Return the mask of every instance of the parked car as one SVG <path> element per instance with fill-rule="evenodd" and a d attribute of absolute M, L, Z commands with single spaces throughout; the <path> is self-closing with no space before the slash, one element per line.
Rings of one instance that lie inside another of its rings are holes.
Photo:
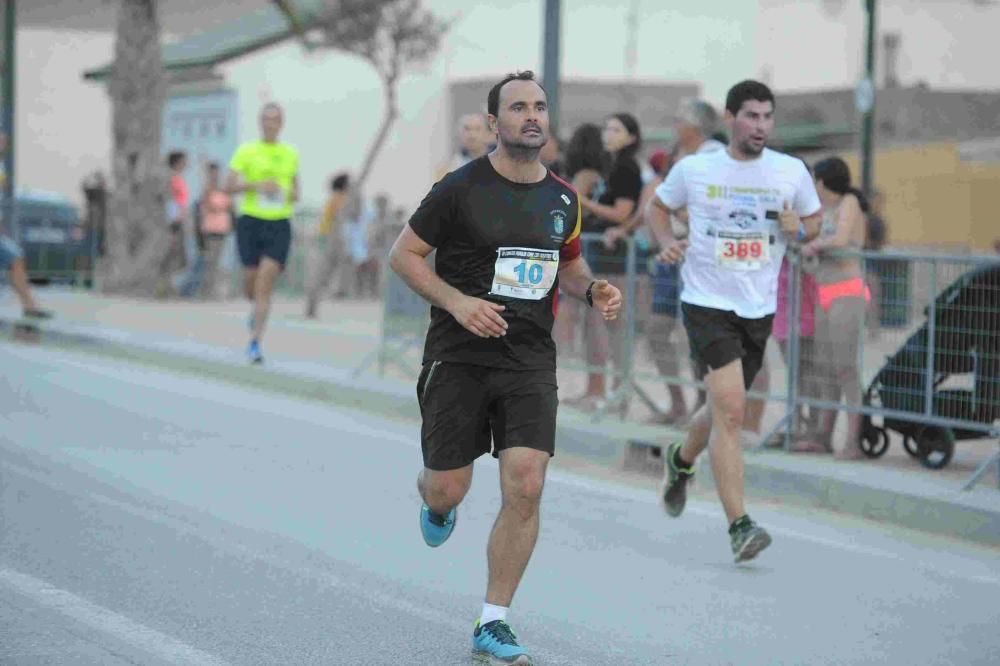
<path fill-rule="evenodd" d="M 94 239 L 84 226 L 77 207 L 67 198 L 59 194 L 33 190 L 22 190 L 15 196 L 16 208 L 13 217 L 19 228 L 18 238 L 25 254 L 27 268 L 31 281 L 37 283 L 59 282 L 66 283 L 88 284 L 92 281 L 95 252 Z M 6 234 L 14 236 L 14 230 L 5 224 Z"/>

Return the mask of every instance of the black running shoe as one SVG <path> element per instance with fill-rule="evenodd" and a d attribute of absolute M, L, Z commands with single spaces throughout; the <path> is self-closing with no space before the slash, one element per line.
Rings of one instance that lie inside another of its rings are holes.
<path fill-rule="evenodd" d="M 680 468 L 675 463 L 675 455 L 681 446 L 681 442 L 675 442 L 669 446 L 666 452 L 665 474 L 660 493 L 661 501 L 666 512 L 672 517 L 679 517 L 684 509 L 686 502 L 686 485 L 694 476 L 694 467 Z"/>
<path fill-rule="evenodd" d="M 730 533 L 732 549 L 736 563 L 752 560 L 762 551 L 770 545 L 772 540 L 767 531 L 745 516 L 738 520 Z"/>

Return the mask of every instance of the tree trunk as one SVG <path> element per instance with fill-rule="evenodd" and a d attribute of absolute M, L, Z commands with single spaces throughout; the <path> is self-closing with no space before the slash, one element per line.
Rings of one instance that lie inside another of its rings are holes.
<path fill-rule="evenodd" d="M 386 101 L 386 107 L 384 115 L 376 135 L 369 149 L 356 181 L 356 189 L 360 191 L 365 181 L 369 175 L 395 121 L 398 117 L 398 107 L 396 93 L 397 76 L 382 79 Z"/>
<path fill-rule="evenodd" d="M 107 243 L 107 263 L 104 269 L 104 290 L 115 292 L 152 293 L 157 277 L 157 269 L 169 246 L 165 222 L 166 170 L 160 155 L 160 135 L 166 84 L 160 54 L 160 29 L 157 16 L 157 0 L 120 0 L 115 47 L 115 57 L 109 81 L 109 92 L 112 101 L 113 173 L 114 185 L 110 203 Z"/>

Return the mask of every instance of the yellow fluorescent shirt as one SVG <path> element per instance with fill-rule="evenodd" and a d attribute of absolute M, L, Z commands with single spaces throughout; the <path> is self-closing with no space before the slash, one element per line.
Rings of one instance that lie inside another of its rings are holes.
<path fill-rule="evenodd" d="M 280 188 L 280 192 L 272 196 L 252 190 L 244 191 L 239 213 L 267 220 L 277 220 L 290 218 L 293 212 L 293 205 L 291 198 L 293 184 L 298 168 L 298 153 L 296 149 L 286 144 L 257 141 L 242 144 L 232 158 L 229 165 L 232 170 L 240 174 L 246 182 L 254 183 L 270 180 L 276 181 Z"/>

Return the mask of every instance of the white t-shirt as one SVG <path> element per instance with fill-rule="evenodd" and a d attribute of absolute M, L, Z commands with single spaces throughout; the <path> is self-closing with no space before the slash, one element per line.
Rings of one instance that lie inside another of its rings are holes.
<path fill-rule="evenodd" d="M 683 287 L 680 299 L 689 304 L 734 312 L 742 318 L 757 319 L 774 313 L 776 309 L 777 279 L 786 245 L 777 217 L 787 201 L 802 218 L 818 213 L 821 206 L 812 178 L 802 161 L 766 147 L 759 158 L 747 161 L 734 160 L 726 150 L 695 154 L 680 160 L 655 193 L 670 210 L 687 207 L 690 227 L 689 244 L 681 271 Z"/>

